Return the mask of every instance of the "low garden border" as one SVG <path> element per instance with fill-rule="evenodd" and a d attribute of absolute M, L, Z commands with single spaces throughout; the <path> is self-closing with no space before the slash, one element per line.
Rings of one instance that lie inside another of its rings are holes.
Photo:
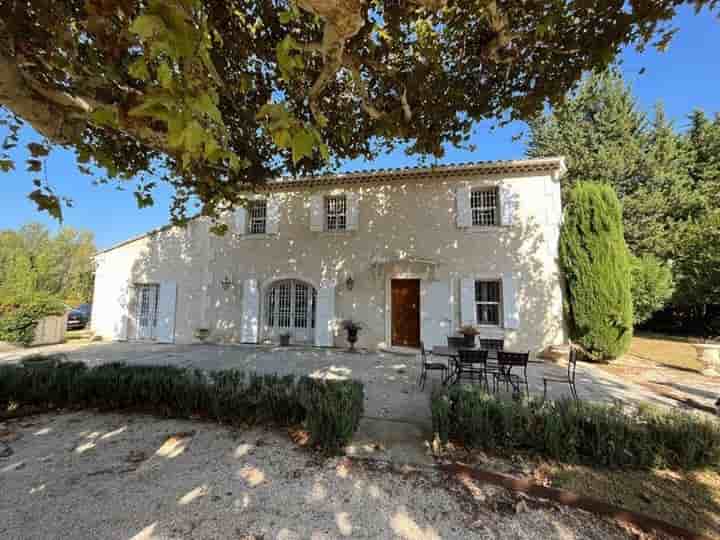
<path fill-rule="evenodd" d="M 81 363 L 55 362 L 51 359 L 31 365 L 0 366 L 0 416 L 24 406 L 37 410 L 96 408 L 100 410 L 128 410 L 175 418 L 201 418 L 228 424 L 270 424 L 284 426 L 303 424 L 310 434 L 310 443 L 329 453 L 337 453 L 349 442 L 356 430 L 363 412 L 364 386 L 358 381 L 330 381 L 291 375 L 259 375 L 238 370 L 206 371 L 168 366 L 131 366 L 121 363 L 107 364 L 91 368 Z"/>

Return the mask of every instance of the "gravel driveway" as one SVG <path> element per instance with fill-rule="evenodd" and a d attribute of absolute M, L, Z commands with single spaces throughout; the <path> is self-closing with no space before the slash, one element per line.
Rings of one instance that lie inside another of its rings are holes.
<path fill-rule="evenodd" d="M 345 458 L 326 460 L 293 445 L 283 432 L 259 430 L 242 431 L 200 422 L 165 420 L 137 415 L 80 413 L 36 416 L 0 424 L 0 434 L 12 450 L 12 455 L 0 458 L 0 539 L 143 539 L 265 539 L 396 538 L 416 540 L 491 538 L 516 539 L 602 539 L 629 538 L 621 528 L 583 512 L 543 505 L 529 499 L 519 499 L 500 488 L 478 485 L 461 485 L 430 469 L 392 469 L 385 463 L 351 461 Z"/>

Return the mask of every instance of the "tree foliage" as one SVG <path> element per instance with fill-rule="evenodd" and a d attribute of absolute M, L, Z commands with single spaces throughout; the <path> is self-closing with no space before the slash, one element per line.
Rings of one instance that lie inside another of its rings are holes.
<path fill-rule="evenodd" d="M 560 242 L 560 260 L 566 280 L 567 315 L 571 338 L 593 355 L 601 359 L 612 359 L 624 353 L 629 345 L 633 331 L 633 309 L 631 292 L 630 257 L 623 235 L 621 205 L 611 185 L 591 182 L 576 182 L 568 194 Z"/>
<path fill-rule="evenodd" d="M 77 231 L 68 227 L 62 228 L 53 237 L 45 227 L 35 222 L 21 227 L 18 231 L 8 230 L 0 231 L 0 305 L 10 306 L 24 304 L 36 298 L 48 296 L 59 299 L 69 305 L 73 305 L 91 301 L 94 269 L 92 258 L 95 253 L 95 247 L 92 233 L 85 231 Z"/>
<path fill-rule="evenodd" d="M 672 273 L 669 266 L 652 255 L 644 255 L 643 257 L 631 257 L 631 290 L 633 302 L 633 310 L 634 324 L 638 325 L 648 320 L 653 314 L 661 309 L 668 303 L 674 291 L 674 285 Z"/>
<path fill-rule="evenodd" d="M 566 155 L 570 169 L 563 180 L 566 192 L 575 182 L 588 178 L 608 183 L 621 194 L 625 239 L 633 254 L 643 260 L 657 259 L 672 271 L 672 279 L 677 286 L 670 304 L 694 315 L 685 319 L 703 319 L 709 303 L 717 302 L 708 252 L 717 233 L 712 211 L 720 205 L 720 118 L 709 119 L 701 110 L 690 114 L 690 125 L 686 132 L 679 132 L 666 117 L 661 103 L 656 106 L 652 120 L 637 107 L 630 88 L 626 86 L 619 74 L 613 71 L 589 76 L 575 93 L 549 113 L 532 120 L 528 152 L 531 156 Z M 667 271 L 656 268 L 649 274 L 653 265 L 635 267 L 635 276 L 644 280 L 634 288 L 637 323 L 646 318 L 645 309 L 663 304 L 661 300 L 669 291 L 667 280 L 662 277 Z M 653 273 L 657 279 L 649 279 Z"/>
<path fill-rule="evenodd" d="M 76 149 L 80 169 L 93 175 L 99 167 L 106 174 L 101 180 L 128 182 L 136 178 L 135 189 L 139 205 L 151 204 L 156 175 L 173 185 L 177 196 L 171 213 L 177 222 L 184 220 L 186 203 L 192 196 L 201 203 L 203 215 L 216 216 L 225 206 L 237 203 L 239 188 L 283 172 L 310 173 L 331 165 L 328 159 L 369 158 L 402 142 L 410 153 L 442 155 L 444 144 L 465 145 L 475 121 L 491 118 L 529 118 L 549 102 L 558 102 L 587 69 L 606 67 L 625 45 L 666 47 L 674 31 L 669 23 L 684 1 L 627 2 L 569 0 L 561 3 L 482 0 L 61 0 L 1 0 L 0 5 L 0 102 L 6 134 L 0 170 L 13 170 L 20 126 L 29 123 L 44 139 L 28 146 L 27 169 L 38 173 L 31 199 L 59 218 L 62 198 L 44 178 L 45 157 L 55 143 Z M 692 0 L 697 9 L 716 6 L 716 0 Z"/>

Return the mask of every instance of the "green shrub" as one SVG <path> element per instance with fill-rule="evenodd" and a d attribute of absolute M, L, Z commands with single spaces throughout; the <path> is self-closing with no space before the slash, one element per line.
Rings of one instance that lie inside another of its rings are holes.
<path fill-rule="evenodd" d="M 634 324 L 637 325 L 647 320 L 656 312 L 664 307 L 671 297 L 674 291 L 674 284 L 671 270 L 668 266 L 654 256 L 644 255 L 643 257 L 631 257 L 631 288 L 633 303 Z"/>
<path fill-rule="evenodd" d="M 210 372 L 166 366 L 130 366 L 117 362 L 88 369 L 83 363 L 60 363 L 53 361 L 31 361 L 22 366 L 0 366 L 0 415 L 11 406 L 30 406 L 50 408 L 96 408 L 102 410 L 131 410 L 178 418 L 201 417 L 224 423 L 291 425 L 304 422 L 313 442 L 328 452 L 335 452 L 348 443 L 358 426 L 363 410 L 363 385 L 355 381 L 321 381 L 306 377 L 248 374 L 238 370 Z"/>
<path fill-rule="evenodd" d="M 433 428 L 443 442 L 452 439 L 472 448 L 497 451 L 520 450 L 528 451 L 563 462 L 582 463 L 598 466 L 643 468 L 656 466 L 690 468 L 720 464 L 720 425 L 713 420 L 678 411 L 673 412 L 642 406 L 636 413 L 625 412 L 622 407 L 565 400 L 555 402 L 535 400 L 520 402 L 503 400 L 487 394 L 476 388 L 453 387 L 434 392 L 431 398 Z"/>
<path fill-rule="evenodd" d="M 566 283 L 566 310 L 571 337 L 591 355 L 599 359 L 615 358 L 626 352 L 632 337 L 633 324 L 632 301 L 630 281 L 630 257 L 623 235 L 621 204 L 611 186 L 587 182 L 579 182 L 573 186 L 568 196 L 560 242 L 560 260 Z"/>
<path fill-rule="evenodd" d="M 320 380 L 308 377 L 302 377 L 299 385 L 301 402 L 306 411 L 306 426 L 311 435 L 312 442 L 331 452 L 338 451 L 347 444 L 358 427 L 364 408 L 364 393 L 362 384 L 355 381 L 332 381 Z"/>
<path fill-rule="evenodd" d="M 52 297 L 43 296 L 29 300 L 17 305 L 5 305 L 0 316 L 0 341 L 4 341 L 29 346 L 34 339 L 35 330 L 39 321 L 46 316 L 63 314 L 65 308 L 60 301 Z"/>

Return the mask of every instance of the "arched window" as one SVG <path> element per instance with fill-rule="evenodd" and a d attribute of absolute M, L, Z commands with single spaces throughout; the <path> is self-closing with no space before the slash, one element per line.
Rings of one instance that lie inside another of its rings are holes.
<path fill-rule="evenodd" d="M 264 311 L 265 337 L 274 341 L 282 334 L 290 333 L 292 342 L 303 343 L 311 343 L 314 338 L 316 298 L 316 291 L 314 287 L 304 282 L 292 279 L 275 282 L 267 290 L 265 297 Z"/>

